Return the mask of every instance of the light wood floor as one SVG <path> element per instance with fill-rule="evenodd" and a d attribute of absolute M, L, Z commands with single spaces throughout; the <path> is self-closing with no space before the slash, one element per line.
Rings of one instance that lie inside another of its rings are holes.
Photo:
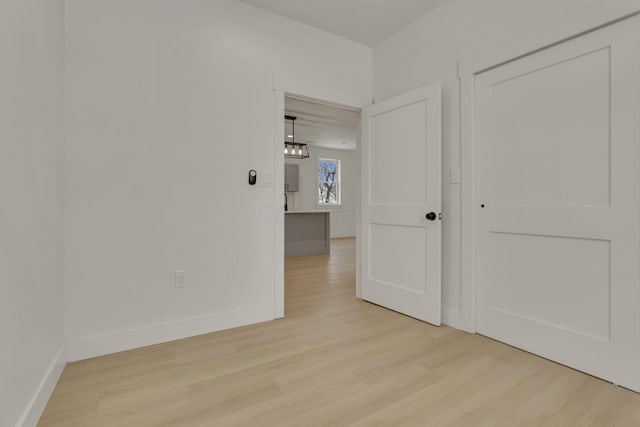
<path fill-rule="evenodd" d="M 437 328 L 354 298 L 354 239 L 332 241 L 332 256 L 292 258 L 286 260 L 286 319 L 279 320 L 68 364 L 39 425 L 48 426 L 346 426 L 640 426 L 640 395 L 489 339 L 444 327 Z"/>

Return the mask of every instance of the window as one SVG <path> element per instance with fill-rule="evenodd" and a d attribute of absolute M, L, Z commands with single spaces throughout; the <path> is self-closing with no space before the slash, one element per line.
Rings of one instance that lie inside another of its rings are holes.
<path fill-rule="evenodd" d="M 318 159 L 318 205 L 340 205 L 340 160 L 324 159 Z"/>

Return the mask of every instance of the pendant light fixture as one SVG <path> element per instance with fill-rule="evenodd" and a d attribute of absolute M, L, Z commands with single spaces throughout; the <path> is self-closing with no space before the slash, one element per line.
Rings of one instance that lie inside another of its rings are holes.
<path fill-rule="evenodd" d="M 291 141 L 285 140 L 284 144 L 284 152 L 285 158 L 305 159 L 310 157 L 307 144 L 303 143 L 299 143 L 295 142 L 295 121 L 297 117 L 288 115 L 284 115 L 285 120 L 290 120 L 292 125 L 292 131 L 290 137 Z"/>

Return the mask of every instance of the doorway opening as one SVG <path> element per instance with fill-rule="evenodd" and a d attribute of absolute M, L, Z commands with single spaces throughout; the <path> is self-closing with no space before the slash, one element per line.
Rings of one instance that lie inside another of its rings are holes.
<path fill-rule="evenodd" d="M 283 172 L 284 248 L 284 285 L 285 315 L 319 313 L 346 299 L 353 300 L 356 294 L 356 275 L 357 267 L 356 244 L 359 222 L 360 176 L 360 109 L 353 108 L 286 94 L 284 98 L 284 113 L 281 117 L 284 133 L 280 150 L 284 163 Z"/>

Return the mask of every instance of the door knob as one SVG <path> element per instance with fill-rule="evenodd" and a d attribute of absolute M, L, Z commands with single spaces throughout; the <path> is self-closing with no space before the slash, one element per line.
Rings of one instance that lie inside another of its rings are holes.
<path fill-rule="evenodd" d="M 430 212 L 426 214 L 426 219 L 432 221 L 434 221 L 435 220 L 437 216 L 435 212 Z"/>

